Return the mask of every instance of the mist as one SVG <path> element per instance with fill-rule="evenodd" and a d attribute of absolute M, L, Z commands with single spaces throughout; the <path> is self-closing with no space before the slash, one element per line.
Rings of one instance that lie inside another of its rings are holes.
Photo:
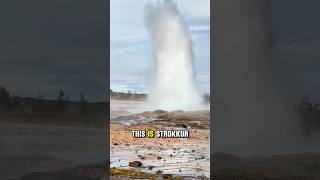
<path fill-rule="evenodd" d="M 213 137 L 214 139 L 213 146 L 216 152 L 220 152 L 229 153 L 241 156 L 261 156 L 277 154 L 299 153 L 306 152 L 320 152 L 319 139 L 313 138 L 306 139 L 299 134 L 298 116 L 286 108 L 285 104 L 284 95 L 279 92 L 275 81 L 277 78 L 273 72 L 273 67 L 271 61 L 271 37 L 269 32 L 268 13 L 268 5 L 267 1 L 259 0 L 246 0 L 242 1 L 232 0 L 214 1 L 214 28 L 213 37 L 214 45 L 213 53 L 214 57 L 213 66 L 213 83 L 214 87 L 213 112 Z"/>
<path fill-rule="evenodd" d="M 190 33 L 179 12 L 176 4 L 170 0 L 165 0 L 161 2 L 147 4 L 145 8 L 145 24 L 152 40 L 154 52 L 155 70 L 155 77 L 151 84 L 149 102 L 154 109 L 171 110 L 192 110 L 201 109 L 203 106 L 203 100 L 197 88 L 195 80 L 194 59 L 192 43 L 190 39 Z"/>

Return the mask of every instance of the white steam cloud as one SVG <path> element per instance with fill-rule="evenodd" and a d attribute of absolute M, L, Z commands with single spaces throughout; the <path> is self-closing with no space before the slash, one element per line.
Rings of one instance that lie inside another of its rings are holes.
<path fill-rule="evenodd" d="M 193 66 L 193 54 L 192 43 L 189 37 L 189 32 L 180 15 L 177 8 L 177 5 L 170 0 L 165 0 L 162 2 L 158 2 L 155 4 L 150 3 L 145 6 L 145 18 L 146 26 L 150 34 L 154 48 L 154 56 L 156 64 L 156 71 L 154 83 L 151 88 L 149 100 L 153 108 L 167 110 L 195 110 L 203 108 L 203 100 L 196 86 L 195 79 L 195 72 Z"/>

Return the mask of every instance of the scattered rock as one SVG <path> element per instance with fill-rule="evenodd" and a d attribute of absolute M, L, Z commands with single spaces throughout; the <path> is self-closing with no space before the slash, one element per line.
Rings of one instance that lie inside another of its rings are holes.
<path fill-rule="evenodd" d="M 187 125 L 184 124 L 180 125 L 184 128 L 188 128 Z"/>
<path fill-rule="evenodd" d="M 159 171 L 156 171 L 156 175 L 162 175 L 162 171 L 161 170 L 157 170 Z"/>
<path fill-rule="evenodd" d="M 132 161 L 134 162 L 129 162 L 129 166 L 134 167 L 141 167 L 142 165 L 143 164 L 139 161 Z"/>
<path fill-rule="evenodd" d="M 143 160 L 145 159 L 145 156 L 139 155 L 138 156 L 139 158 Z"/>
<path fill-rule="evenodd" d="M 199 172 L 203 170 L 202 168 L 193 168 L 194 171 Z"/>
<path fill-rule="evenodd" d="M 173 179 L 173 176 L 170 174 L 163 174 L 162 177 L 164 179 Z"/>

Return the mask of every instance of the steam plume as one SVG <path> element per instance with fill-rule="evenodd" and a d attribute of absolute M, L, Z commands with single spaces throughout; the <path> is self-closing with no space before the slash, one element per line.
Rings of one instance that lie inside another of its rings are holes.
<path fill-rule="evenodd" d="M 149 99 L 151 104 L 154 108 L 166 110 L 193 110 L 201 108 L 202 104 L 202 98 L 196 87 L 195 78 L 195 74 L 193 66 L 193 53 L 192 44 L 190 39 L 188 30 L 181 17 L 177 8 L 177 5 L 170 0 L 163 0 L 165 1 L 154 4 L 149 3 L 145 8 L 145 22 L 153 43 L 154 49 L 154 56 L 156 64 L 156 71 L 154 83 L 152 86 Z"/>

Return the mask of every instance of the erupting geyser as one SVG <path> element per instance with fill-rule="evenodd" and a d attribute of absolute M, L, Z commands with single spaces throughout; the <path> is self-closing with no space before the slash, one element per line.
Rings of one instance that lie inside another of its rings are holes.
<path fill-rule="evenodd" d="M 189 36 L 189 32 L 182 19 L 175 4 L 170 0 L 164 0 L 161 4 L 161 2 L 154 4 L 149 3 L 145 9 L 145 18 L 146 26 L 150 34 L 153 43 L 154 51 L 154 56 L 156 63 L 156 73 L 154 83 L 152 86 L 149 98 L 152 107 L 154 108 L 166 110 L 194 110 L 202 108 L 203 104 L 203 100 L 197 89 L 195 81 L 195 74 L 193 66 L 193 55 L 192 44 Z"/>

